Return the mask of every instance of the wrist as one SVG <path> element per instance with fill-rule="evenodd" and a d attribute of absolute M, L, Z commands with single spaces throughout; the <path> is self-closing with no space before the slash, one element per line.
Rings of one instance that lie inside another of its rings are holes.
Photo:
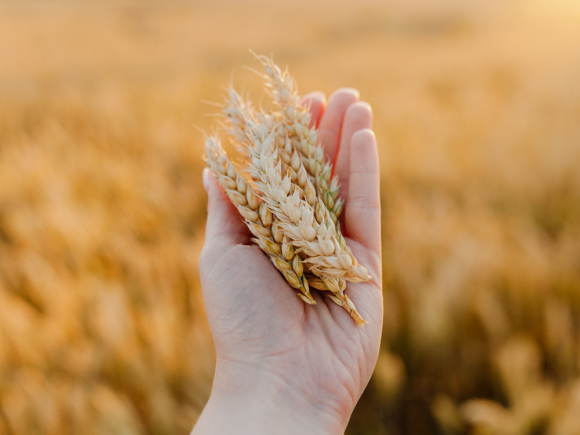
<path fill-rule="evenodd" d="M 301 386 L 304 382 L 296 382 L 284 375 L 260 366 L 252 366 L 224 361 L 218 361 L 211 396 L 194 430 L 193 435 L 201 435 L 218 433 L 263 434 L 287 434 L 306 433 L 314 435 L 319 434 L 343 434 L 350 418 L 355 403 L 340 404 L 335 399 L 309 387 L 305 389 Z"/>

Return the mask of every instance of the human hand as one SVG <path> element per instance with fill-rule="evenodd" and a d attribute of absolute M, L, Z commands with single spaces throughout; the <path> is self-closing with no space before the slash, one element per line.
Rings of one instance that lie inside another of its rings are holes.
<path fill-rule="evenodd" d="M 323 93 L 310 93 L 302 102 L 310 106 L 312 122 L 318 126 L 318 136 L 341 181 L 340 194 L 346 201 L 341 219 L 343 233 L 356 258 L 367 268 L 373 279 L 367 283 L 348 283 L 347 292 L 368 325 L 358 326 L 345 310 L 317 292 L 312 292 L 318 305 L 310 306 L 301 301 L 262 251 L 251 243 L 251 235 L 237 211 L 208 170 L 204 170 L 203 180 L 208 196 L 208 214 L 205 243 L 200 259 L 200 270 L 204 302 L 216 349 L 216 368 L 211 397 L 193 431 L 194 435 L 233 433 L 266 433 L 270 434 L 301 433 L 343 433 L 356 404 L 369 381 L 378 357 L 383 317 L 378 153 L 374 134 L 371 129 L 372 113 L 369 105 L 358 101 L 358 91 L 345 88 L 332 93 L 326 106 Z"/>

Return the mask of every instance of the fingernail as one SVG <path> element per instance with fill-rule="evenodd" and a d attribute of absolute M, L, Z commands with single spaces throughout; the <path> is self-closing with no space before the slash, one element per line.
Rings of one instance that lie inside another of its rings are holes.
<path fill-rule="evenodd" d="M 202 174 L 202 178 L 203 186 L 206 192 L 206 194 L 209 190 L 210 176 L 210 172 L 208 168 L 204 168 Z"/>
<path fill-rule="evenodd" d="M 370 128 L 364 128 L 355 132 L 352 137 L 351 141 L 358 144 L 359 142 L 366 145 L 366 141 L 369 140 L 373 143 L 376 141 L 376 137 L 374 131 Z"/>
<path fill-rule="evenodd" d="M 367 102 L 365 101 L 360 101 L 356 103 L 352 106 L 360 107 L 365 109 L 372 113 L 373 112 L 372 109 L 371 105 Z"/>
<path fill-rule="evenodd" d="M 309 101 L 315 99 L 319 99 L 323 104 L 326 103 L 326 96 L 323 92 L 319 91 L 313 91 L 303 96 L 301 100 L 301 104 L 303 105 Z"/>
<path fill-rule="evenodd" d="M 354 123 L 359 125 L 371 127 L 373 122 L 373 112 L 371 107 L 369 103 L 362 101 L 360 101 L 353 104 L 348 108 L 345 116 L 349 119 L 351 124 Z"/>

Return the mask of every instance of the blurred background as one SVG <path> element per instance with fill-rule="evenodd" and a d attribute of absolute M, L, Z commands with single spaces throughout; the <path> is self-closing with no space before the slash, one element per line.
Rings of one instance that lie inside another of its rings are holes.
<path fill-rule="evenodd" d="M 197 266 L 204 235 L 206 197 L 201 184 L 202 129 L 209 129 L 216 119 L 204 115 L 216 111 L 203 101 L 221 101 L 223 87 L 233 76 L 236 87 L 249 90 L 255 102 L 262 96 L 260 79 L 241 66 L 258 67 L 247 49 L 274 56 L 275 62 L 289 67 L 303 93 L 352 85 L 374 108 L 382 171 L 385 320 L 381 355 L 375 373 L 352 418 L 347 434 L 524 434 L 577 435 L 580 431 L 580 3 L 576 0 L 360 0 L 356 2 L 256 0 L 126 1 L 0 1 L 0 434 L 188 434 L 209 396 L 215 357 L 201 298 Z"/>

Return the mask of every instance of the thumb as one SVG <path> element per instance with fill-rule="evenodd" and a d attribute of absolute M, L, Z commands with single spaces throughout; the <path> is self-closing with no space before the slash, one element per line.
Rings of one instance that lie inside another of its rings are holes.
<path fill-rule="evenodd" d="M 205 247 L 209 247 L 213 245 L 232 244 L 249 244 L 250 234 L 241 216 L 234 205 L 231 202 L 209 169 L 205 168 L 202 176 L 204 189 L 206 190 L 208 197 L 208 210 L 205 239 Z"/>

